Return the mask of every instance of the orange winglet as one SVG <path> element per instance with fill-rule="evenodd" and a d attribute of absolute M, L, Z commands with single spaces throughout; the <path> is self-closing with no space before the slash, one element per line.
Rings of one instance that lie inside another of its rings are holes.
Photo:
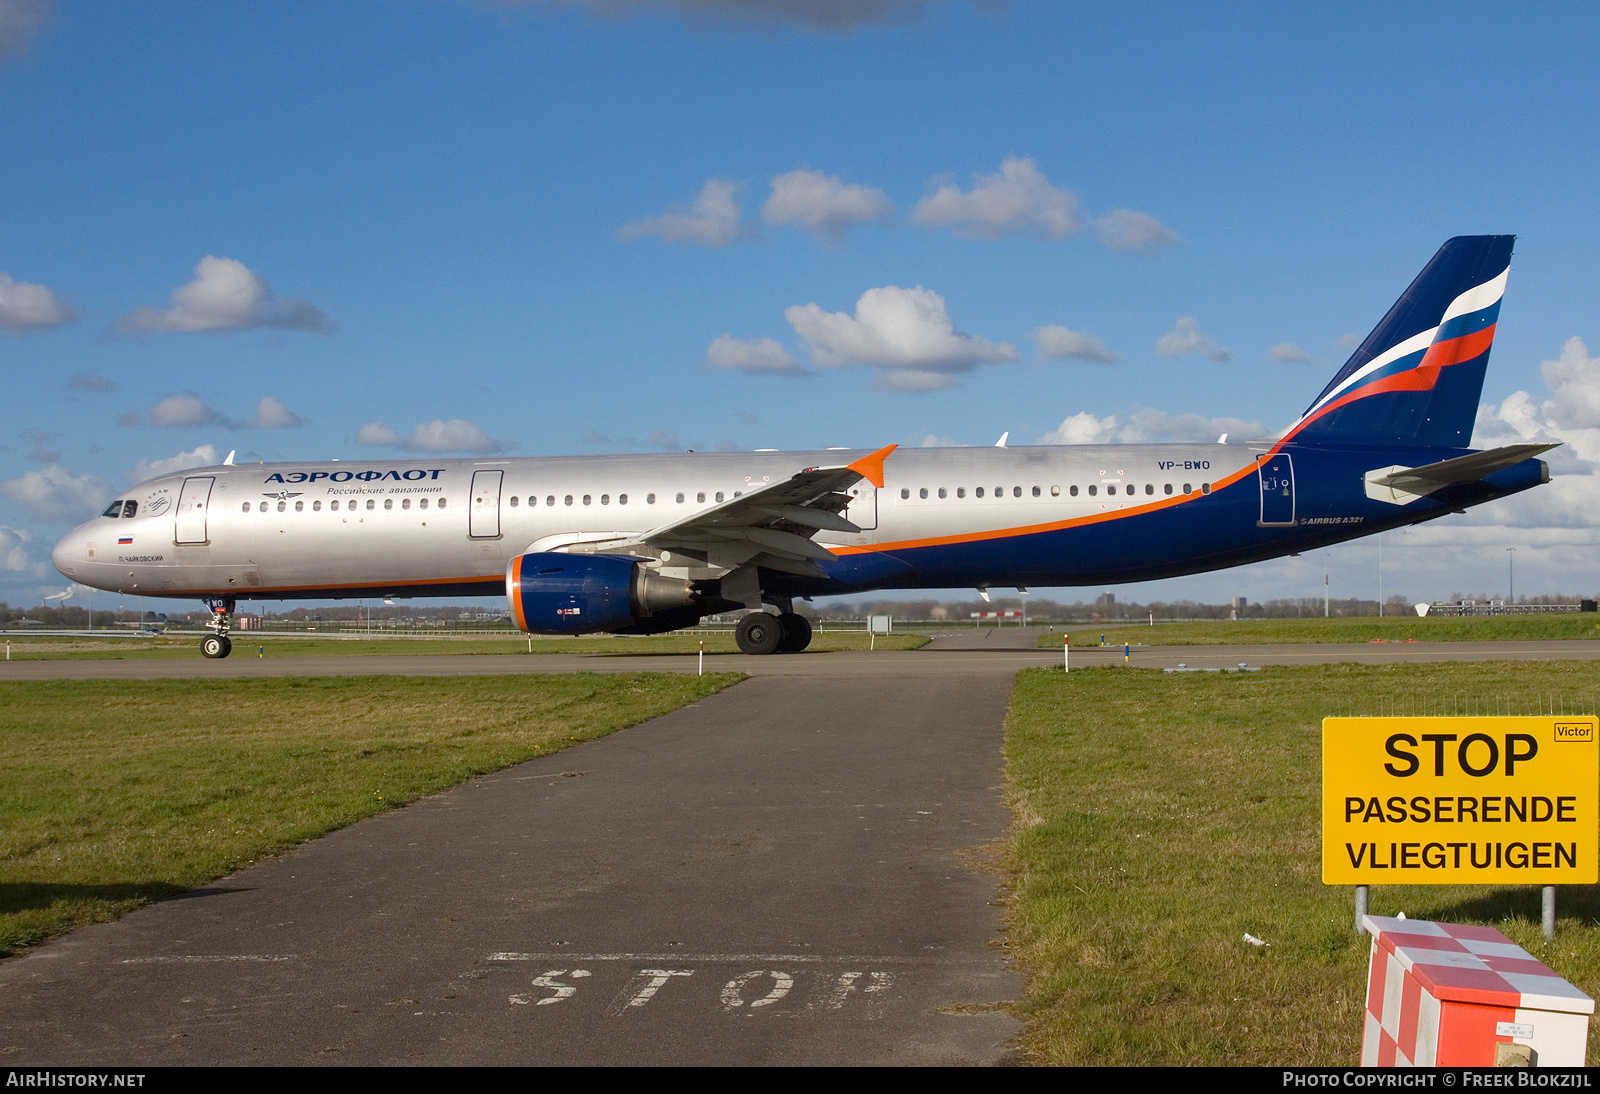
<path fill-rule="evenodd" d="M 868 480 L 876 489 L 884 486 L 883 465 L 886 458 L 897 448 L 899 444 L 891 444 L 848 465 L 848 469 L 856 472 Z"/>

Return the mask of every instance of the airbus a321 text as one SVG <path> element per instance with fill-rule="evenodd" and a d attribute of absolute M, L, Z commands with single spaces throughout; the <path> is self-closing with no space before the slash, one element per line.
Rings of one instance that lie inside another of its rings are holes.
<path fill-rule="evenodd" d="M 1299 420 L 1276 438 L 1246 443 L 856 450 L 222 465 L 144 481 L 59 542 L 51 558 L 64 576 L 96 588 L 149 596 L 205 599 L 213 614 L 204 655 L 227 657 L 230 614 L 239 600 L 505 595 L 519 628 L 538 634 L 654 633 L 685 627 L 710 614 L 749 608 L 736 629 L 740 648 L 753 655 L 805 649 L 812 632 L 792 604 L 798 598 L 894 589 L 1097 585 L 1173 577 L 1286 555 L 1440 517 L 1548 482 L 1541 443 L 1472 451 L 1471 436 L 1515 237 L 1477 236 L 1448 240 Z"/>

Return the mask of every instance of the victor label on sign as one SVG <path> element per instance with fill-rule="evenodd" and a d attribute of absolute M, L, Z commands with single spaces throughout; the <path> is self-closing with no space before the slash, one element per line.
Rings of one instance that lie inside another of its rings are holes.
<path fill-rule="evenodd" d="M 1328 718 L 1323 721 L 1323 779 L 1322 874 L 1324 883 L 1357 885 L 1499 883 L 1539 885 L 1592 884 L 1600 880 L 1600 752 L 1595 716 L 1513 717 Z"/>

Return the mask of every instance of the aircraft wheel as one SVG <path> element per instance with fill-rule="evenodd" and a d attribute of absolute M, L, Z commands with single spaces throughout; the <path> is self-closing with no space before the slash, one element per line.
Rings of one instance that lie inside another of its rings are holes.
<path fill-rule="evenodd" d="M 202 640 L 202 655 L 209 659 L 217 659 L 226 658 L 231 652 L 231 640 L 225 636 L 218 636 L 212 635 Z"/>
<path fill-rule="evenodd" d="M 740 619 L 735 632 L 736 644 L 743 653 L 755 655 L 775 653 L 779 650 L 784 638 L 784 631 L 778 619 L 769 613 L 761 612 L 751 612 Z"/>
<path fill-rule="evenodd" d="M 784 634 L 779 647 L 780 652 L 791 653 L 803 651 L 809 644 L 812 638 L 812 628 L 808 620 L 799 613 L 782 613 L 776 618 Z"/>

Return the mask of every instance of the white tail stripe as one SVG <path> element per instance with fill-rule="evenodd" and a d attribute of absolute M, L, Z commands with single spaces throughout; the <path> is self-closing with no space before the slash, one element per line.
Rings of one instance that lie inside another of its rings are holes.
<path fill-rule="evenodd" d="M 1506 288 L 1509 271 L 1509 266 L 1500 275 L 1471 289 L 1457 297 L 1446 310 L 1441 320 L 1441 325 L 1456 317 L 1482 310 L 1498 302 L 1502 297 Z"/>

